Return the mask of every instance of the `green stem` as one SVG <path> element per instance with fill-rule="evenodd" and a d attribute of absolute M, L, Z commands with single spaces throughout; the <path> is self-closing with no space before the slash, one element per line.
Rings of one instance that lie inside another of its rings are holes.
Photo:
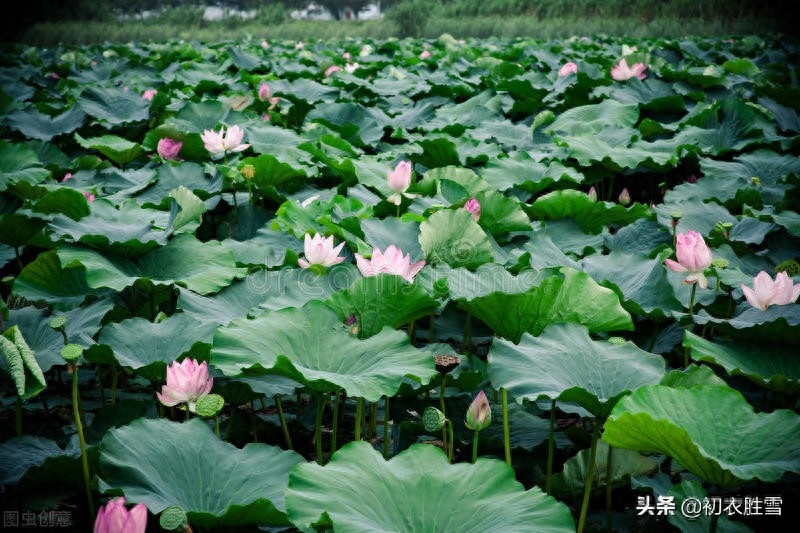
<path fill-rule="evenodd" d="M 95 516 L 94 506 L 91 489 L 88 461 L 88 456 L 86 450 L 86 443 L 80 414 L 79 401 L 78 378 L 78 365 L 72 367 L 73 371 L 72 396 L 73 410 L 80 447 L 81 455 L 81 460 L 89 512 L 89 516 Z"/>
<path fill-rule="evenodd" d="M 369 425 L 367 437 L 369 440 L 377 435 L 376 429 L 377 427 L 377 402 L 370 402 L 370 412 Z"/>
<path fill-rule="evenodd" d="M 334 392 L 335 397 L 334 401 L 333 410 L 332 434 L 331 441 L 331 456 L 336 451 L 337 447 L 337 438 L 338 424 L 339 410 L 341 397 L 339 391 Z"/>
<path fill-rule="evenodd" d="M 231 414 L 228 420 L 228 425 L 227 423 L 225 434 L 223 438 L 224 442 L 229 440 L 233 425 L 234 417 L 236 411 L 236 407 L 235 407 L 231 409 Z"/>
<path fill-rule="evenodd" d="M 453 426 L 449 419 L 444 422 L 443 429 L 446 435 L 444 445 L 445 445 L 449 463 L 452 463 L 453 457 L 454 449 L 453 438 L 454 440 L 453 431 Z"/>
<path fill-rule="evenodd" d="M 447 374 L 443 374 L 441 380 L 439 399 L 440 401 L 440 410 L 446 417 L 445 402 L 445 394 L 446 386 Z"/>
<path fill-rule="evenodd" d="M 467 312 L 465 321 L 463 338 L 462 341 L 463 349 L 465 353 L 469 352 L 471 349 L 471 313 Z"/>
<path fill-rule="evenodd" d="M 430 315 L 429 325 L 428 340 L 429 343 L 432 343 L 434 338 L 434 315 Z"/>
<path fill-rule="evenodd" d="M 556 404 L 556 400 L 552 398 L 551 403 L 550 416 L 549 431 L 548 448 L 546 472 L 545 491 L 547 494 L 551 494 L 552 478 L 554 455 L 554 440 L 555 426 Z"/>
<path fill-rule="evenodd" d="M 220 435 L 219 415 L 215 415 L 214 419 L 215 425 L 215 433 L 218 438 Z"/>
<path fill-rule="evenodd" d="M 111 403 L 113 406 L 116 402 L 117 396 L 118 374 L 118 370 L 116 366 L 116 363 L 112 362 L 111 365 L 111 373 L 112 377 L 111 390 Z"/>
<path fill-rule="evenodd" d="M 365 402 L 364 398 L 358 397 L 357 402 L 355 419 L 354 440 L 359 442 L 361 439 L 361 428 L 362 422 L 364 415 L 364 406 Z"/>
<path fill-rule="evenodd" d="M 474 431 L 473 439 L 472 460 L 471 462 L 474 463 L 476 462 L 478 454 L 478 450 L 479 432 L 477 429 L 476 431 Z"/>
<path fill-rule="evenodd" d="M 389 416 L 389 399 L 388 394 L 385 398 L 384 410 L 383 437 L 383 452 L 384 458 L 388 460 L 389 456 L 389 425 L 390 421 Z"/>
<path fill-rule="evenodd" d="M 16 260 L 19 270 L 20 268 L 20 272 L 23 270 L 24 266 L 21 260 L 21 258 L 19 252 L 19 248 L 20 247 L 16 246 L 14 247 Z"/>
<path fill-rule="evenodd" d="M 106 404 L 105 399 L 105 389 L 103 385 L 103 379 L 105 376 L 101 374 L 101 366 L 99 365 L 95 368 L 97 368 L 97 376 L 99 388 L 100 396 L 100 405 L 103 406 Z"/>
<path fill-rule="evenodd" d="M 608 444 L 607 451 L 606 478 L 606 527 L 608 531 L 612 531 L 612 486 L 613 464 L 613 447 Z"/>
<path fill-rule="evenodd" d="M 689 314 L 690 319 L 690 323 L 688 327 L 690 331 L 693 324 L 693 310 L 694 306 L 697 283 L 696 282 L 692 284 L 690 297 Z M 689 367 L 689 360 L 690 348 L 686 345 L 684 352 L 684 367 Z"/>
<path fill-rule="evenodd" d="M 583 499 L 580 512 L 577 533 L 583 533 L 586 523 L 589 501 L 591 496 L 591 492 L 594 479 L 595 469 L 597 444 L 599 439 L 600 427 L 600 420 L 595 420 L 588 463 L 586 468 L 587 476 L 585 483 Z"/>
<path fill-rule="evenodd" d="M 408 338 L 409 342 L 413 347 L 414 343 L 414 331 L 415 321 L 413 320 L 409 322 L 408 331 Z"/>
<path fill-rule="evenodd" d="M 16 403 L 16 436 L 22 436 L 22 407 L 23 403 L 22 398 L 18 396 Z"/>
<path fill-rule="evenodd" d="M 510 437 L 509 415 L 508 410 L 508 396 L 506 388 L 501 388 L 502 407 L 503 425 L 504 447 L 505 457 L 505 461 L 510 467 L 512 464 L 511 458 Z"/>
<path fill-rule="evenodd" d="M 321 465 L 323 464 L 323 458 L 321 434 L 322 418 L 325 402 L 325 401 L 321 394 L 317 394 L 317 409 L 315 425 L 315 442 L 317 459 L 317 463 Z"/>
<path fill-rule="evenodd" d="M 280 397 L 277 393 L 274 397 L 274 399 L 278 412 L 278 414 L 286 445 L 288 450 L 293 450 L 292 442 L 291 439 L 286 422 L 282 406 L 282 402 Z"/>

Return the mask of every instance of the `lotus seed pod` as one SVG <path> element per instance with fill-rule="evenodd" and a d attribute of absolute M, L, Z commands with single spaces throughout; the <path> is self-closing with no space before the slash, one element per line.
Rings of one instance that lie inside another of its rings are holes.
<path fill-rule="evenodd" d="M 198 415 L 202 417 L 211 417 L 215 416 L 220 412 L 224 405 L 224 398 L 217 394 L 209 394 L 199 398 L 196 403 L 195 410 Z"/>
<path fill-rule="evenodd" d="M 50 327 L 55 330 L 60 330 L 66 327 L 66 317 L 62 316 L 55 316 L 50 321 Z"/>
<path fill-rule="evenodd" d="M 76 363 L 83 353 L 83 347 L 79 345 L 75 344 L 66 344 L 61 350 L 61 355 L 67 362 L 72 364 Z"/>
<path fill-rule="evenodd" d="M 446 417 L 438 408 L 428 406 L 423 413 L 422 420 L 426 431 L 431 432 L 439 431 L 446 422 Z"/>
<path fill-rule="evenodd" d="M 188 519 L 186 513 L 181 507 L 176 506 L 172 506 L 162 510 L 159 521 L 161 528 L 167 531 L 180 531 L 184 530 Z"/>
<path fill-rule="evenodd" d="M 794 260 L 786 260 L 776 265 L 775 269 L 775 273 L 786 272 L 791 278 L 800 274 L 800 263 Z"/>

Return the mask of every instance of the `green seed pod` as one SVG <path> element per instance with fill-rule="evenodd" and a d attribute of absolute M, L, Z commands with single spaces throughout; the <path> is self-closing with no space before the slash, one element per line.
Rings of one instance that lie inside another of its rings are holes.
<path fill-rule="evenodd" d="M 198 415 L 204 417 L 212 417 L 218 414 L 224 405 L 224 398 L 217 394 L 209 394 L 199 398 L 196 403 L 195 410 Z"/>
<path fill-rule="evenodd" d="M 423 424 L 426 430 L 430 432 L 439 431 L 446 421 L 445 415 L 437 408 L 429 406 L 424 410 L 422 418 Z"/>
<path fill-rule="evenodd" d="M 55 330 L 61 330 L 65 328 L 66 324 L 66 317 L 62 316 L 56 316 L 50 319 L 50 327 Z"/>
<path fill-rule="evenodd" d="M 169 531 L 183 531 L 187 522 L 187 516 L 185 512 L 181 507 L 175 506 L 171 506 L 163 510 L 160 516 L 159 523 L 162 529 Z"/>
<path fill-rule="evenodd" d="M 61 355 L 68 363 L 75 364 L 79 360 L 83 353 L 83 347 L 79 345 L 75 344 L 66 344 L 61 350 Z"/>

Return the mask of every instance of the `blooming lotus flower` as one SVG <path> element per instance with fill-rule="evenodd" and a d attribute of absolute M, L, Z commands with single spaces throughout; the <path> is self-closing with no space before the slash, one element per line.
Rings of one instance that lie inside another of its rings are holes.
<path fill-rule="evenodd" d="M 465 425 L 471 430 L 476 431 L 480 431 L 487 428 L 491 423 L 492 418 L 490 405 L 485 393 L 481 390 L 470 405 L 465 416 Z"/>
<path fill-rule="evenodd" d="M 481 212 L 481 207 L 478 201 L 474 198 L 471 198 L 465 203 L 464 208 L 471 213 L 473 220 L 477 222 L 479 220 Z"/>
<path fill-rule="evenodd" d="M 410 260 L 410 253 L 403 256 L 403 252 L 393 244 L 386 248 L 385 253 L 382 253 L 377 247 L 373 249 L 372 257 L 368 260 L 357 253 L 355 255 L 357 265 L 363 276 L 373 276 L 382 273 L 400 275 L 409 282 L 413 282 L 413 279 L 425 264 L 424 260 L 413 263 Z"/>
<path fill-rule="evenodd" d="M 271 96 L 271 92 L 269 86 L 266 82 L 262 82 L 258 89 L 258 94 L 259 100 L 264 101 L 268 100 Z"/>
<path fill-rule="evenodd" d="M 345 71 L 352 74 L 354 72 L 359 68 L 359 64 L 356 62 L 352 63 L 347 63 L 345 66 Z"/>
<path fill-rule="evenodd" d="M 704 241 L 701 235 L 694 231 L 690 231 L 676 235 L 676 253 L 678 261 L 666 259 L 664 264 L 671 270 L 677 272 L 687 272 L 691 273 L 683 280 L 683 284 L 692 284 L 697 282 L 701 288 L 707 288 L 707 280 L 703 272 L 711 265 L 712 258 L 710 250 Z"/>
<path fill-rule="evenodd" d="M 96 197 L 95 194 L 92 193 L 87 191 L 83 191 L 82 193 L 89 202 L 91 202 L 95 201 Z"/>
<path fill-rule="evenodd" d="M 142 96 L 145 100 L 151 101 L 156 94 L 157 94 L 157 90 L 153 89 L 148 89 L 146 90 L 145 90 Z"/>
<path fill-rule="evenodd" d="M 424 50 L 419 54 L 419 58 L 424 60 L 430 58 L 431 54 L 430 51 L 426 50 Z"/>
<path fill-rule="evenodd" d="M 563 77 L 567 76 L 571 73 L 577 74 L 578 70 L 578 65 L 573 62 L 567 62 L 559 69 L 558 74 L 559 77 Z"/>
<path fill-rule="evenodd" d="M 324 75 L 325 77 L 329 77 L 334 73 L 342 70 L 341 69 L 338 65 L 331 65 L 325 70 Z"/>
<path fill-rule="evenodd" d="M 242 143 L 244 132 L 239 126 L 233 125 L 226 132 L 223 126 L 218 133 L 212 130 L 205 130 L 201 136 L 204 143 L 204 147 L 212 154 L 212 158 L 218 159 L 228 152 L 242 152 L 251 145 Z"/>
<path fill-rule="evenodd" d="M 646 69 L 646 64 L 639 62 L 630 67 L 628 65 L 625 58 L 622 58 L 619 63 L 612 68 L 611 75 L 614 80 L 621 81 L 627 80 L 634 77 L 638 77 L 640 80 L 644 80 L 647 76 L 643 73 Z"/>
<path fill-rule="evenodd" d="M 157 146 L 157 153 L 164 159 L 178 160 L 177 159 L 182 146 L 182 142 L 174 140 L 170 138 L 164 137 L 159 140 Z"/>
<path fill-rule="evenodd" d="M 775 277 L 774 282 L 767 272 L 761 271 L 754 279 L 752 289 L 744 284 L 740 285 L 746 299 L 751 306 L 760 309 L 765 310 L 771 305 L 783 305 L 794 303 L 800 295 L 800 284 L 793 284 L 792 280 L 786 272 L 779 272 Z"/>
<path fill-rule="evenodd" d="M 167 367 L 166 384 L 162 386 L 162 392 L 157 394 L 159 400 L 163 405 L 171 407 L 181 403 L 187 403 L 190 411 L 195 413 L 195 406 L 198 399 L 210 393 L 213 385 L 213 377 L 209 376 L 207 361 L 199 364 L 196 360 L 186 358 L 180 364 L 176 361 Z"/>
<path fill-rule="evenodd" d="M 399 206 L 403 196 L 411 198 L 416 196 L 405 192 L 411 184 L 412 164 L 408 161 L 402 161 L 396 165 L 395 170 L 390 170 L 387 177 L 389 188 L 394 192 L 386 200 Z"/>
<path fill-rule="evenodd" d="M 147 522 L 147 509 L 144 503 L 139 503 L 129 510 L 125 506 L 125 501 L 124 497 L 118 497 L 108 502 L 106 506 L 99 509 L 97 515 L 94 525 L 93 533 L 145 533 Z"/>
<path fill-rule="evenodd" d="M 628 205 L 631 201 L 631 196 L 627 188 L 623 188 L 618 197 L 618 203 L 624 206 Z"/>
<path fill-rule="evenodd" d="M 304 239 L 304 249 L 305 259 L 298 259 L 298 263 L 303 269 L 308 268 L 312 265 L 318 265 L 326 267 L 343 262 L 345 258 L 338 256 L 345 243 L 343 242 L 334 248 L 334 237 L 330 236 L 326 238 L 316 233 L 313 238 L 307 233 Z"/>

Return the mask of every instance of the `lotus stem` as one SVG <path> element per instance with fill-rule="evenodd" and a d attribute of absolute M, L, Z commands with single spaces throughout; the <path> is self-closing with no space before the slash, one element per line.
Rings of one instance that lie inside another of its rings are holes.
<path fill-rule="evenodd" d="M 282 402 L 279 394 L 274 394 L 274 400 L 277 408 L 279 419 L 287 448 L 288 450 L 293 450 L 292 443 L 282 406 Z"/>
<path fill-rule="evenodd" d="M 220 431 L 219 418 L 218 414 L 214 416 L 215 429 L 214 427 L 215 434 L 218 438 L 220 435 Z"/>
<path fill-rule="evenodd" d="M 100 405 L 104 407 L 106 403 L 105 400 L 105 389 L 103 385 L 103 377 L 106 377 L 101 374 L 101 366 L 97 364 L 97 376 L 99 388 L 100 396 Z"/>
<path fill-rule="evenodd" d="M 413 320 L 409 322 L 408 329 L 408 336 L 409 342 L 413 347 L 414 343 L 414 333 L 415 321 Z"/>
<path fill-rule="evenodd" d="M 506 388 L 501 388 L 502 407 L 503 427 L 505 461 L 510 467 L 512 464 L 511 458 L 510 437 L 509 417 L 508 406 L 508 394 Z"/>
<path fill-rule="evenodd" d="M 368 432 L 367 436 L 369 440 L 377 435 L 377 402 L 370 402 L 370 415 Z"/>
<path fill-rule="evenodd" d="M 443 374 L 441 379 L 440 392 L 440 410 L 446 417 L 445 402 L 445 394 L 446 386 L 447 374 Z"/>
<path fill-rule="evenodd" d="M 444 443 L 449 462 L 452 463 L 454 451 L 454 444 L 453 427 L 452 422 L 448 419 L 446 419 L 444 424 L 443 429 L 446 434 L 445 441 Z"/>
<path fill-rule="evenodd" d="M 612 487 L 613 465 L 613 447 L 609 444 L 607 448 L 606 477 L 606 527 L 608 531 L 612 531 Z"/>
<path fill-rule="evenodd" d="M 583 533 L 585 527 L 588 509 L 589 499 L 590 501 L 592 487 L 594 480 L 597 444 L 599 439 L 600 427 L 600 421 L 595 419 L 588 462 L 586 467 L 587 475 L 585 482 L 584 493 L 578 522 L 577 533 Z"/>
<path fill-rule="evenodd" d="M 317 409 L 315 425 L 315 441 L 317 460 L 317 464 L 323 465 L 322 444 L 321 434 L 322 418 L 325 402 L 321 394 L 317 394 Z"/>
<path fill-rule="evenodd" d="M 471 463 L 475 463 L 477 459 L 478 453 L 479 432 L 480 431 L 476 430 L 473 435 L 473 440 L 472 459 Z"/>
<path fill-rule="evenodd" d="M 111 385 L 111 403 L 112 405 L 116 404 L 117 395 L 118 375 L 118 370 L 115 363 L 111 363 L 111 378 L 112 376 Z"/>
<path fill-rule="evenodd" d="M 79 401 L 78 376 L 78 365 L 71 365 L 73 379 L 72 388 L 72 398 L 73 410 L 80 447 L 82 468 L 89 512 L 89 516 L 95 517 L 95 510 L 91 490 L 89 469 L 86 448 L 86 444 L 80 412 Z"/>
<path fill-rule="evenodd" d="M 22 436 L 22 398 L 18 396 L 16 402 L 16 436 Z"/>
<path fill-rule="evenodd" d="M 361 427 L 364 415 L 364 406 L 365 402 L 364 398 L 359 397 L 357 400 L 356 413 L 355 419 L 354 440 L 359 442 L 361 439 Z"/>
<path fill-rule="evenodd" d="M 389 456 L 389 422 L 390 424 L 389 415 L 389 396 L 385 396 L 384 411 L 383 438 L 383 452 L 384 458 L 388 460 Z"/>
<path fill-rule="evenodd" d="M 430 315 L 429 318 L 429 322 L 428 341 L 429 343 L 433 342 L 434 336 L 434 315 Z"/>
<path fill-rule="evenodd" d="M 337 447 L 337 440 L 338 424 L 340 401 L 340 395 L 339 391 L 334 392 L 333 417 L 332 425 L 331 448 L 331 456 L 336 451 Z"/>
<path fill-rule="evenodd" d="M 462 341 L 463 349 L 465 353 L 471 351 L 471 313 L 467 312 L 465 321 L 463 338 Z"/>
<path fill-rule="evenodd" d="M 687 329 L 691 330 L 693 323 L 693 310 L 694 306 L 697 283 L 693 283 L 691 288 L 689 310 L 690 323 Z M 687 345 L 684 350 L 684 367 L 689 367 L 689 359 L 690 349 Z"/>
<path fill-rule="evenodd" d="M 546 493 L 551 495 L 552 481 L 552 476 L 554 457 L 554 440 L 555 426 L 556 404 L 556 400 L 552 398 L 551 402 L 548 447 L 546 472 L 545 491 Z"/>

